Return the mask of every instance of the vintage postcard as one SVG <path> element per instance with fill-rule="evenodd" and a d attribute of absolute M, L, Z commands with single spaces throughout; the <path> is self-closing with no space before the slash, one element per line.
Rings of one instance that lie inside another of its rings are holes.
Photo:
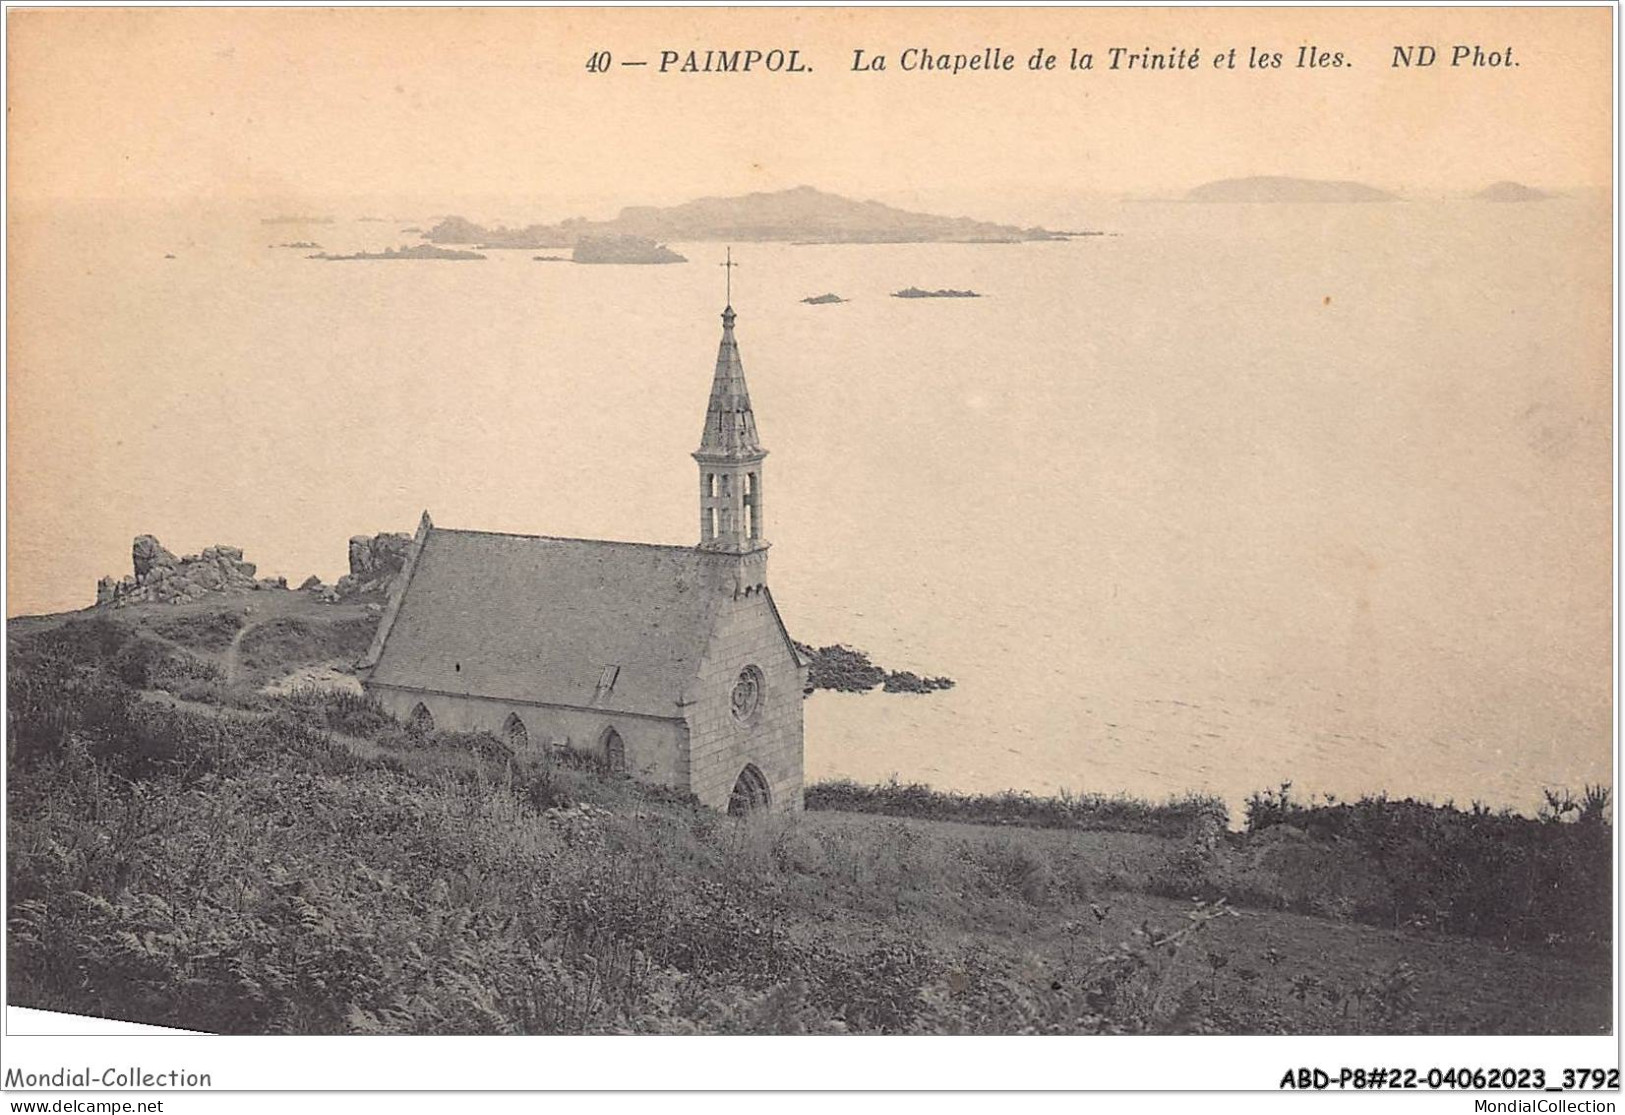
<path fill-rule="evenodd" d="M 6 18 L 6 1089 L 39 1092 L 648 1087 L 979 1087 L 1506 1091 L 1616 1089 L 1613 520 L 1614 8 L 9 8 Z M 645 1080 L 590 1078 L 642 1035 L 811 1035 L 739 1068 L 713 1043 L 650 1042 Z M 1135 1036 L 1109 1058 L 972 1044 L 956 1055 L 852 1039 L 1011 1035 Z M 476 1041 L 436 1057 L 352 1036 L 598 1037 L 578 1059 Z M 1167 1060 L 1170 1035 L 1251 1038 L 1194 1059 Z M 264 1053 L 289 1035 L 324 1038 L 308 1061 Z"/>

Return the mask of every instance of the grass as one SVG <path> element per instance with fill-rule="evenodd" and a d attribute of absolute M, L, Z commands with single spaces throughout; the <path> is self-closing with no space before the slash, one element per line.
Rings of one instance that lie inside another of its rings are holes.
<path fill-rule="evenodd" d="M 313 619 L 296 616 L 285 616 L 267 620 L 254 626 L 242 640 L 240 650 L 242 664 L 248 677 L 262 683 L 287 670 L 290 665 L 310 664 L 333 660 L 355 660 L 368 649 L 379 621 L 376 615 L 364 614 L 326 619 Z"/>
<path fill-rule="evenodd" d="M 895 782 L 870 787 L 838 779 L 807 788 L 807 808 L 1005 827 L 1142 833 L 1168 839 L 1158 861 L 1144 865 L 1143 889 L 1171 897 L 1187 896 L 1418 931 L 1437 930 L 1509 944 L 1558 945 L 1572 952 L 1606 953 L 1611 937 L 1613 902 L 1608 790 L 1588 786 L 1581 798 L 1553 790 L 1540 816 L 1531 818 L 1478 805 L 1466 811 L 1447 804 L 1369 796 L 1352 803 L 1293 799 L 1290 784 L 1255 794 L 1247 802 L 1246 833 L 1227 833 L 1228 811 L 1220 800 L 1193 794 L 1156 803 L 1123 795 L 962 794 Z"/>
<path fill-rule="evenodd" d="M 943 795 L 918 787 L 815 786 L 813 812 L 739 821 L 699 807 L 683 795 L 637 784 L 577 754 L 518 753 L 488 733 L 413 735 L 366 697 L 309 690 L 247 704 L 155 700 L 128 680 L 140 661 L 149 685 L 185 674 L 172 663 L 209 660 L 159 634 L 91 623 L 12 640 L 8 713 L 9 987 L 15 1004 L 227 1033 L 1325 1033 L 1604 1032 L 1610 1024 L 1609 964 L 1581 923 L 1541 922 L 1543 932 L 1469 937 L 1452 926 L 1362 917 L 1361 895 L 1383 895 L 1395 876 L 1374 871 L 1351 813 L 1282 807 L 1252 833 L 1214 831 L 1212 802 Z M 1530 864 L 1546 864 L 1547 848 L 1584 852 L 1609 823 L 1601 811 L 1582 825 L 1577 807 L 1549 821 L 1529 820 Z M 1451 830 L 1450 840 L 1501 841 L 1506 827 Z"/>
<path fill-rule="evenodd" d="M 144 625 L 147 630 L 167 641 L 190 649 L 221 653 L 228 648 L 247 618 L 239 609 L 230 608 L 211 611 L 150 616 Z"/>
<path fill-rule="evenodd" d="M 997 794 L 968 794 L 940 791 L 923 784 L 902 784 L 896 781 L 868 787 L 849 780 L 832 780 L 814 784 L 805 791 L 808 810 L 833 810 L 967 822 L 972 824 L 1134 832 L 1179 837 L 1220 831 L 1228 824 L 1228 811 L 1220 799 L 1196 795 L 1174 797 L 1163 803 L 1154 803 L 1124 795 L 1074 794 L 1046 797 L 1010 790 Z"/>

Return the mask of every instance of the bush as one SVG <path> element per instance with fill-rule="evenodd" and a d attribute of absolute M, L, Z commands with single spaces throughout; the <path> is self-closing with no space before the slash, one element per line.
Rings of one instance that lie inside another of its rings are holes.
<path fill-rule="evenodd" d="M 282 697 L 280 702 L 302 719 L 328 729 L 361 739 L 374 740 L 399 734 L 400 724 L 373 695 L 310 685 L 306 685 Z"/>
<path fill-rule="evenodd" d="M 128 733 L 136 695 L 116 677 L 96 667 L 80 666 L 54 655 L 30 660 L 14 655 L 9 673 L 7 714 L 8 740 L 18 761 L 25 764 L 60 755 L 75 732 L 100 740 Z"/>
<path fill-rule="evenodd" d="M 1383 795 L 1365 796 L 1355 802 L 1305 802 L 1292 798 L 1290 782 L 1251 796 L 1246 804 L 1249 835 L 1263 834 L 1278 826 L 1291 826 L 1321 846 L 1338 849 L 1343 857 L 1355 857 L 1376 874 L 1382 885 L 1376 896 L 1365 896 L 1352 915 L 1377 924 L 1432 929 L 1505 940 L 1602 948 L 1611 942 L 1613 900 L 1611 868 L 1612 828 L 1606 817 L 1608 790 L 1589 786 L 1582 804 L 1566 793 L 1550 793 L 1541 817 L 1529 818 L 1475 804 L 1470 810 L 1411 799 L 1392 800 Z"/>

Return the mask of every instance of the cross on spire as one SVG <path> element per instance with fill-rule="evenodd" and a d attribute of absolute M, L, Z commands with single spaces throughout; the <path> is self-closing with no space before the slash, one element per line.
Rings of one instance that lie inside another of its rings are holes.
<path fill-rule="evenodd" d="M 731 309 L 731 273 L 733 269 L 739 266 L 731 260 L 731 245 L 726 250 L 726 255 L 725 262 L 718 266 L 723 266 L 725 269 L 726 281 L 725 285 L 726 293 L 726 300 L 725 305 Z"/>

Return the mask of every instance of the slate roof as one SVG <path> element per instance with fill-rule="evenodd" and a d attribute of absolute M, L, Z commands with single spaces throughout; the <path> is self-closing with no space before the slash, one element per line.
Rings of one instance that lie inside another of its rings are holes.
<path fill-rule="evenodd" d="M 426 532 L 368 681 L 383 685 L 674 718 L 681 716 L 678 702 L 696 674 L 710 629 L 715 596 L 701 588 L 703 554 L 693 548 L 430 528 Z M 609 665 L 619 668 L 606 692 L 603 685 Z"/>

